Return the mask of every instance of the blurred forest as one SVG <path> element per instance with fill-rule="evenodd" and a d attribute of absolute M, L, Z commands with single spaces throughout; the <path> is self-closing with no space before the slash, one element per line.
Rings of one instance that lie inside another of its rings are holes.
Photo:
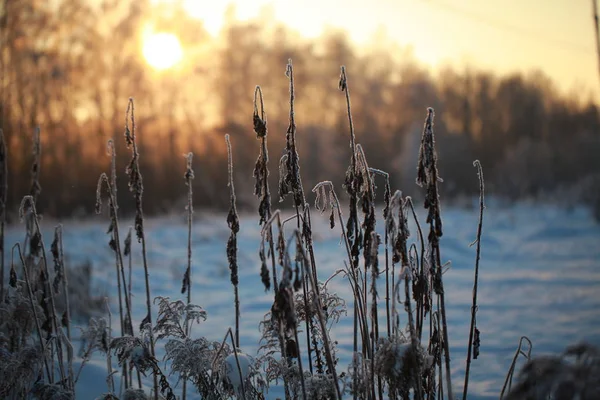
<path fill-rule="evenodd" d="M 418 147 L 427 106 L 435 107 L 435 128 L 445 197 L 457 199 L 476 194 L 478 189 L 473 160 L 480 159 L 485 170 L 487 192 L 509 200 L 536 197 L 570 203 L 600 201 L 600 121 L 598 107 L 587 93 L 563 93 L 541 72 L 501 76 L 471 68 L 442 70 L 434 75 L 419 63 L 410 50 L 396 44 L 382 33 L 374 37 L 371 46 L 355 47 L 343 31 L 329 30 L 317 39 L 306 39 L 273 21 L 267 10 L 254 20 L 239 22 L 231 8 L 226 13 L 224 26 L 216 39 L 207 33 L 201 21 L 192 18 L 179 6 L 153 6 L 146 0 L 125 1 L 57 0 L 1 0 L 0 11 L 1 88 L 0 121 L 8 146 L 9 172 L 8 209 L 14 218 L 20 200 L 31 188 L 32 138 L 35 128 L 40 127 L 42 147 L 40 210 L 55 217 L 80 216 L 93 213 L 97 178 L 111 166 L 105 143 L 111 138 L 117 143 L 118 169 L 123 173 L 130 157 L 123 136 L 128 97 L 135 97 L 136 123 L 145 189 L 144 206 L 148 213 L 166 212 L 184 206 L 186 191 L 183 177 L 185 166 L 184 152 L 194 152 L 194 207 L 226 208 L 228 195 L 226 157 L 223 134 L 231 134 L 239 207 L 254 205 L 252 171 L 260 147 L 252 128 L 254 85 L 262 86 L 268 120 L 272 191 L 276 202 L 277 164 L 285 145 L 289 101 L 288 81 L 284 75 L 287 58 L 293 58 L 296 80 L 296 116 L 302 177 L 308 190 L 321 180 L 332 180 L 341 196 L 341 183 L 350 158 L 348 125 L 344 94 L 337 89 L 341 64 L 347 67 L 357 141 L 363 145 L 371 166 L 391 173 L 392 187 L 410 194 L 414 188 Z M 183 61 L 171 69 L 157 71 L 148 66 L 140 51 L 143 30 L 146 25 L 178 35 L 185 53 Z M 132 208 L 125 175 L 120 174 L 120 207 L 125 213 Z"/>

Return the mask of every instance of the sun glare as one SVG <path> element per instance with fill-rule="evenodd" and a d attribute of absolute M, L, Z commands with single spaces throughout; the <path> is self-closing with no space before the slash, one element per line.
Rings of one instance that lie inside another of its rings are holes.
<path fill-rule="evenodd" d="M 149 34 L 144 40 L 142 52 L 147 63 L 154 68 L 158 70 L 162 70 L 170 68 L 177 64 L 183 58 L 183 52 L 179 40 L 176 35 L 170 33 L 161 32 Z"/>

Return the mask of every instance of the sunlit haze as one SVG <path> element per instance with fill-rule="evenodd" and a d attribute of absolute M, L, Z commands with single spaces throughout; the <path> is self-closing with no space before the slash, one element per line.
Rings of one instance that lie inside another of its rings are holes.
<path fill-rule="evenodd" d="M 342 3 L 336 0 L 262 0 L 248 1 L 244 0 L 222 1 L 184 0 L 183 4 L 188 14 L 203 21 L 205 28 L 216 37 L 223 23 L 223 16 L 229 4 L 235 4 L 235 16 L 242 20 L 268 14 L 306 37 L 316 37 L 329 27 L 345 29 L 357 45 L 366 46 L 376 41 L 375 32 L 384 32 L 392 39 L 402 45 L 411 47 L 417 59 L 434 70 L 447 63 L 457 68 L 470 67 L 490 69 L 500 73 L 525 72 L 536 69 L 543 71 L 554 80 L 562 91 L 598 91 L 597 57 L 595 51 L 591 3 L 586 1 L 552 0 L 548 1 L 494 0 L 487 1 L 467 0 L 452 1 L 446 0 L 347 0 Z M 154 3 L 168 3 L 176 0 L 153 0 Z"/>
<path fill-rule="evenodd" d="M 149 65 L 158 70 L 168 69 L 178 63 L 182 59 L 183 55 L 182 49 L 178 39 L 175 35 L 163 32 L 153 33 L 150 32 L 144 36 L 143 43 L 143 54 Z"/>

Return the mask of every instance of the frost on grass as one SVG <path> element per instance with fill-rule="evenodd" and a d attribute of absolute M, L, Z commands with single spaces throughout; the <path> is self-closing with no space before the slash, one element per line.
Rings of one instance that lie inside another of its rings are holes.
<path fill-rule="evenodd" d="M 399 334 L 386 338 L 380 338 L 377 350 L 375 354 L 375 374 L 384 380 L 388 386 L 390 394 L 407 399 L 411 390 L 416 390 L 417 386 L 421 384 L 421 377 L 416 371 L 425 371 L 433 366 L 433 357 L 429 356 L 422 347 L 415 347 L 411 342 L 410 335 Z"/>
<path fill-rule="evenodd" d="M 4 303 L 0 303 L 0 398 L 7 398 L 12 395 L 19 397 L 27 394 L 42 371 L 44 359 L 44 355 L 41 351 L 39 344 L 35 342 L 32 336 L 36 327 L 35 313 L 39 317 L 43 315 L 43 311 L 39 303 L 35 302 L 32 310 L 30 301 L 25 293 L 24 283 L 15 279 L 8 288 Z M 36 323 L 42 323 L 41 319 Z"/>

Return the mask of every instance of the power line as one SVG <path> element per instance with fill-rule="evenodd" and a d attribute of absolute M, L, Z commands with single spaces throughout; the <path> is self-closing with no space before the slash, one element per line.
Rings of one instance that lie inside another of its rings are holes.
<path fill-rule="evenodd" d="M 546 34 L 536 31 L 528 29 L 494 18 L 457 7 L 453 5 L 442 1 L 437 0 L 434 2 L 425 2 L 433 7 L 440 8 L 468 19 L 477 23 L 495 28 L 504 32 L 515 34 L 528 36 L 537 40 L 550 44 L 568 51 L 580 52 L 589 55 L 593 53 L 593 49 L 579 44 L 555 38 L 551 38 Z"/>

